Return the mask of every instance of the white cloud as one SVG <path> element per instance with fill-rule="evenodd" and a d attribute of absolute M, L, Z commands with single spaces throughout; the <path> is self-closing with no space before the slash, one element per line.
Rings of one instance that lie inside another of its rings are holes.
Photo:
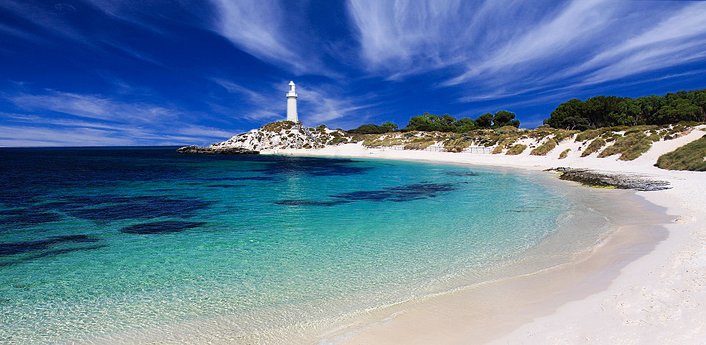
<path fill-rule="evenodd" d="M 0 130 L 0 146 L 54 146 L 131 145 L 207 144 L 230 137 L 236 132 L 198 124 L 198 120 L 203 121 L 204 117 L 199 117 L 196 122 L 187 114 L 172 108 L 145 103 L 120 101 L 102 96 L 71 93 L 50 90 L 44 94 L 21 94 L 5 97 L 21 109 L 32 113 L 0 113 L 4 121 Z"/>
<path fill-rule="evenodd" d="M 316 125 L 324 123 L 334 126 L 351 120 L 356 121 L 352 117 L 357 116 L 361 118 L 366 117 L 358 111 L 376 106 L 371 95 L 358 96 L 354 98 L 346 98 L 341 89 L 319 84 L 297 83 L 299 119 L 308 125 Z M 285 94 L 287 90 L 287 81 L 283 81 L 269 85 L 266 90 L 258 91 L 251 89 L 224 79 L 215 78 L 211 80 L 229 92 L 240 96 L 250 110 L 239 115 L 250 120 L 261 121 L 274 121 L 286 118 L 286 107 Z"/>
<path fill-rule="evenodd" d="M 316 74 L 330 76 L 336 75 L 321 63 L 322 47 L 314 47 L 315 38 L 293 27 L 297 19 L 302 20 L 299 13 L 293 13 L 289 10 L 284 8 L 281 1 L 273 0 L 211 0 L 217 12 L 215 31 L 231 41 L 238 48 L 260 59 L 297 75 L 306 74 Z"/>
<path fill-rule="evenodd" d="M 20 108 L 31 111 L 52 111 L 85 118 L 122 122 L 145 123 L 174 120 L 177 116 L 177 111 L 160 106 L 136 102 L 118 102 L 105 97 L 55 91 L 50 90 L 45 94 L 28 94 L 24 93 L 8 97 L 10 101 Z"/>
<path fill-rule="evenodd" d="M 538 92 L 560 91 L 570 85 L 575 89 L 588 85 L 612 81 L 702 60 L 706 57 L 703 48 L 706 44 L 706 2 L 671 2 L 657 3 L 598 0 L 575 0 L 567 2 L 528 2 L 489 0 L 478 2 L 407 0 L 373 1 L 349 0 L 347 5 L 360 47 L 361 65 L 374 73 L 392 79 L 402 79 L 410 75 L 432 73 L 443 80 L 438 86 L 453 87 L 449 92 L 460 92 L 458 100 L 462 102 L 485 101 Z"/>

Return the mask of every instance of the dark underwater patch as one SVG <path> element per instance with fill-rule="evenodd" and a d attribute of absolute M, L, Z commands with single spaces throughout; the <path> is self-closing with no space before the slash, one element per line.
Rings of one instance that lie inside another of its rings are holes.
<path fill-rule="evenodd" d="M 346 176 L 350 175 L 361 174 L 369 170 L 369 167 L 355 166 L 359 163 L 350 159 L 331 159 L 317 158 L 295 157 L 282 157 L 281 159 L 273 162 L 269 162 L 264 168 L 256 170 L 265 174 L 273 175 L 280 174 L 287 175 L 306 174 L 314 176 Z"/>
<path fill-rule="evenodd" d="M 207 187 L 212 188 L 236 188 L 245 187 L 245 185 L 237 184 L 214 184 L 210 185 L 207 185 Z"/>
<path fill-rule="evenodd" d="M 34 225 L 58 221 L 62 219 L 61 215 L 53 212 L 47 212 L 41 209 L 36 209 L 32 207 L 19 209 L 5 210 L 0 211 L 0 224 L 5 225 Z"/>
<path fill-rule="evenodd" d="M 454 184 L 446 183 L 419 183 L 387 188 L 381 190 L 363 191 L 359 191 L 332 195 L 333 200 L 303 200 L 297 199 L 276 201 L 275 203 L 279 205 L 294 206 L 332 206 L 349 203 L 357 201 L 371 201 L 382 202 L 386 201 L 397 202 L 411 201 L 428 198 L 433 198 L 445 192 L 453 191 L 457 189 Z"/>
<path fill-rule="evenodd" d="M 451 176 L 464 177 L 473 177 L 478 176 L 478 174 L 474 172 L 470 171 L 449 171 L 444 174 Z"/>
<path fill-rule="evenodd" d="M 47 238 L 42 240 L 26 241 L 20 242 L 0 243 L 0 256 L 7 256 L 46 250 L 54 245 L 68 243 L 93 243 L 99 241 L 98 239 L 87 235 L 67 235 L 63 236 L 56 236 Z"/>
<path fill-rule="evenodd" d="M 386 188 L 381 190 L 365 191 L 359 191 L 334 195 L 333 197 L 349 201 L 388 201 L 399 202 L 416 200 L 435 197 L 442 193 L 456 190 L 455 185 L 448 183 L 420 183 L 416 184 L 412 184 L 395 187 Z"/>
<path fill-rule="evenodd" d="M 73 204 L 71 203 L 63 205 L 64 211 L 73 216 L 79 218 L 96 221 L 108 221 L 130 219 L 145 219 L 161 217 L 193 217 L 198 210 L 208 208 L 212 203 L 196 198 L 183 198 L 156 196 L 141 196 L 137 197 L 114 197 L 106 198 L 104 202 L 94 203 L 99 206 L 89 206 L 92 204 Z"/>
<path fill-rule="evenodd" d="M 351 201 L 341 200 L 324 200 L 320 201 L 314 200 L 300 200 L 295 199 L 291 200 L 283 200 L 274 202 L 279 205 L 294 206 L 332 206 L 349 203 Z"/>
<path fill-rule="evenodd" d="M 125 227 L 120 230 L 121 232 L 131 234 L 153 234 L 172 233 L 179 232 L 203 226 L 206 222 L 176 221 L 160 221 L 158 222 L 154 222 L 138 224 Z"/>
<path fill-rule="evenodd" d="M 90 251 L 100 249 L 107 247 L 107 245 L 103 244 L 99 244 L 93 245 L 79 247 L 48 250 L 37 254 L 21 257 L 18 259 L 7 261 L 0 261 L 0 266 L 9 266 L 18 264 L 29 261 L 46 257 L 53 257 L 69 253 L 81 251 Z"/>
<path fill-rule="evenodd" d="M 202 179 L 205 181 L 272 181 L 277 179 L 271 176 L 244 176 L 242 177 L 228 177 L 212 178 L 208 178 Z"/>

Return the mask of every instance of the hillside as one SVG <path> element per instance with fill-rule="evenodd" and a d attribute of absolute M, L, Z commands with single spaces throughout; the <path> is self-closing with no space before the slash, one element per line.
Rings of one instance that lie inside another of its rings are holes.
<path fill-rule="evenodd" d="M 601 158 L 613 157 L 623 161 L 632 161 L 644 155 L 656 144 L 667 147 L 670 141 L 686 136 L 696 131 L 705 132 L 706 125 L 695 123 L 657 126 L 651 125 L 600 128 L 582 131 L 542 127 L 531 130 L 507 126 L 495 129 L 479 129 L 461 133 L 450 132 L 400 131 L 378 134 L 358 134 L 329 129 L 324 126 L 309 128 L 291 122 L 283 121 L 272 123 L 198 150 L 190 153 L 229 153 L 248 152 L 277 153 L 281 150 L 300 150 L 321 149 L 342 144 L 356 143 L 368 149 L 397 150 L 419 150 L 441 152 L 463 152 L 496 155 L 537 156 L 550 156 L 560 159 L 572 160 L 586 157 Z M 662 159 L 660 167 L 685 170 L 701 170 L 706 150 L 702 150 L 702 145 L 695 144 L 681 150 L 689 154 L 672 154 Z M 667 164 L 671 159 L 678 159 L 680 164 Z M 657 163 L 656 156 L 651 164 Z"/>

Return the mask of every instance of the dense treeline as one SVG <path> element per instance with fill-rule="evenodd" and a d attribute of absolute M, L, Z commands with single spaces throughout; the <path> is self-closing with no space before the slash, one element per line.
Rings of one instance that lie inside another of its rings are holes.
<path fill-rule="evenodd" d="M 510 126 L 519 127 L 520 123 L 516 118 L 515 112 L 504 111 L 499 111 L 494 114 L 487 113 L 480 116 L 474 120 L 466 117 L 457 119 L 448 114 L 438 115 L 427 113 L 417 116 L 412 117 L 403 131 L 420 131 L 429 132 L 433 131 L 442 132 L 453 132 L 462 133 L 481 128 L 497 128 L 505 126 Z M 387 122 L 380 125 L 366 124 L 347 132 L 358 134 L 381 134 L 395 131 L 399 128 L 395 123 Z"/>
<path fill-rule="evenodd" d="M 381 125 L 370 124 L 366 124 L 362 125 L 355 129 L 349 130 L 348 133 L 361 134 L 381 134 L 391 132 L 398 130 L 398 125 L 394 123 L 390 122 L 386 122 Z"/>
<path fill-rule="evenodd" d="M 596 96 L 584 101 L 572 99 L 559 105 L 543 123 L 554 128 L 577 130 L 595 129 L 601 127 L 672 124 L 685 121 L 692 122 L 706 122 L 706 90 L 695 90 L 670 93 L 663 96 L 647 96 L 636 98 L 609 96 Z M 519 127 L 520 123 L 513 112 L 502 110 L 494 114 L 486 113 L 474 119 L 464 117 L 457 119 L 448 114 L 438 115 L 427 113 L 412 117 L 406 127 L 401 131 L 448 132 L 462 133 L 477 129 L 498 128 L 505 126 Z M 379 134 L 397 131 L 399 127 L 390 121 L 380 125 L 366 124 L 348 132 L 357 134 Z"/>
<path fill-rule="evenodd" d="M 590 98 L 584 102 L 578 99 L 573 99 L 559 105 L 551 114 L 550 118 L 545 120 L 545 124 L 555 128 L 574 129 L 580 130 L 591 129 L 600 127 L 646 125 L 644 124 L 656 125 L 669 124 L 684 121 L 690 121 L 701 122 L 706 121 L 706 90 L 696 90 L 692 91 L 682 91 L 675 93 L 669 93 L 664 96 L 647 96 L 635 98 L 608 96 L 599 96 Z"/>

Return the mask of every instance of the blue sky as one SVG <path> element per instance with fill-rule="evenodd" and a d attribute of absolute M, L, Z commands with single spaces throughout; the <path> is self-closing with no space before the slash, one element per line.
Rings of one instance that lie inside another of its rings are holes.
<path fill-rule="evenodd" d="M 201 1 L 106 0 L 60 1 L 1 0 L 0 5 L 0 146 L 133 145 L 207 144 L 285 117 L 287 82 L 294 79 L 298 86 L 300 119 L 307 125 L 327 124 L 331 127 L 351 128 L 363 123 L 393 121 L 403 126 L 410 117 L 425 112 L 475 117 L 485 112 L 505 109 L 517 113 L 525 128 L 539 125 L 560 102 L 576 97 L 584 99 L 596 95 L 635 96 L 706 87 L 706 2 L 585 0 L 569 1 L 476 1 L 412 0 L 328 1 L 221 0 Z"/>

